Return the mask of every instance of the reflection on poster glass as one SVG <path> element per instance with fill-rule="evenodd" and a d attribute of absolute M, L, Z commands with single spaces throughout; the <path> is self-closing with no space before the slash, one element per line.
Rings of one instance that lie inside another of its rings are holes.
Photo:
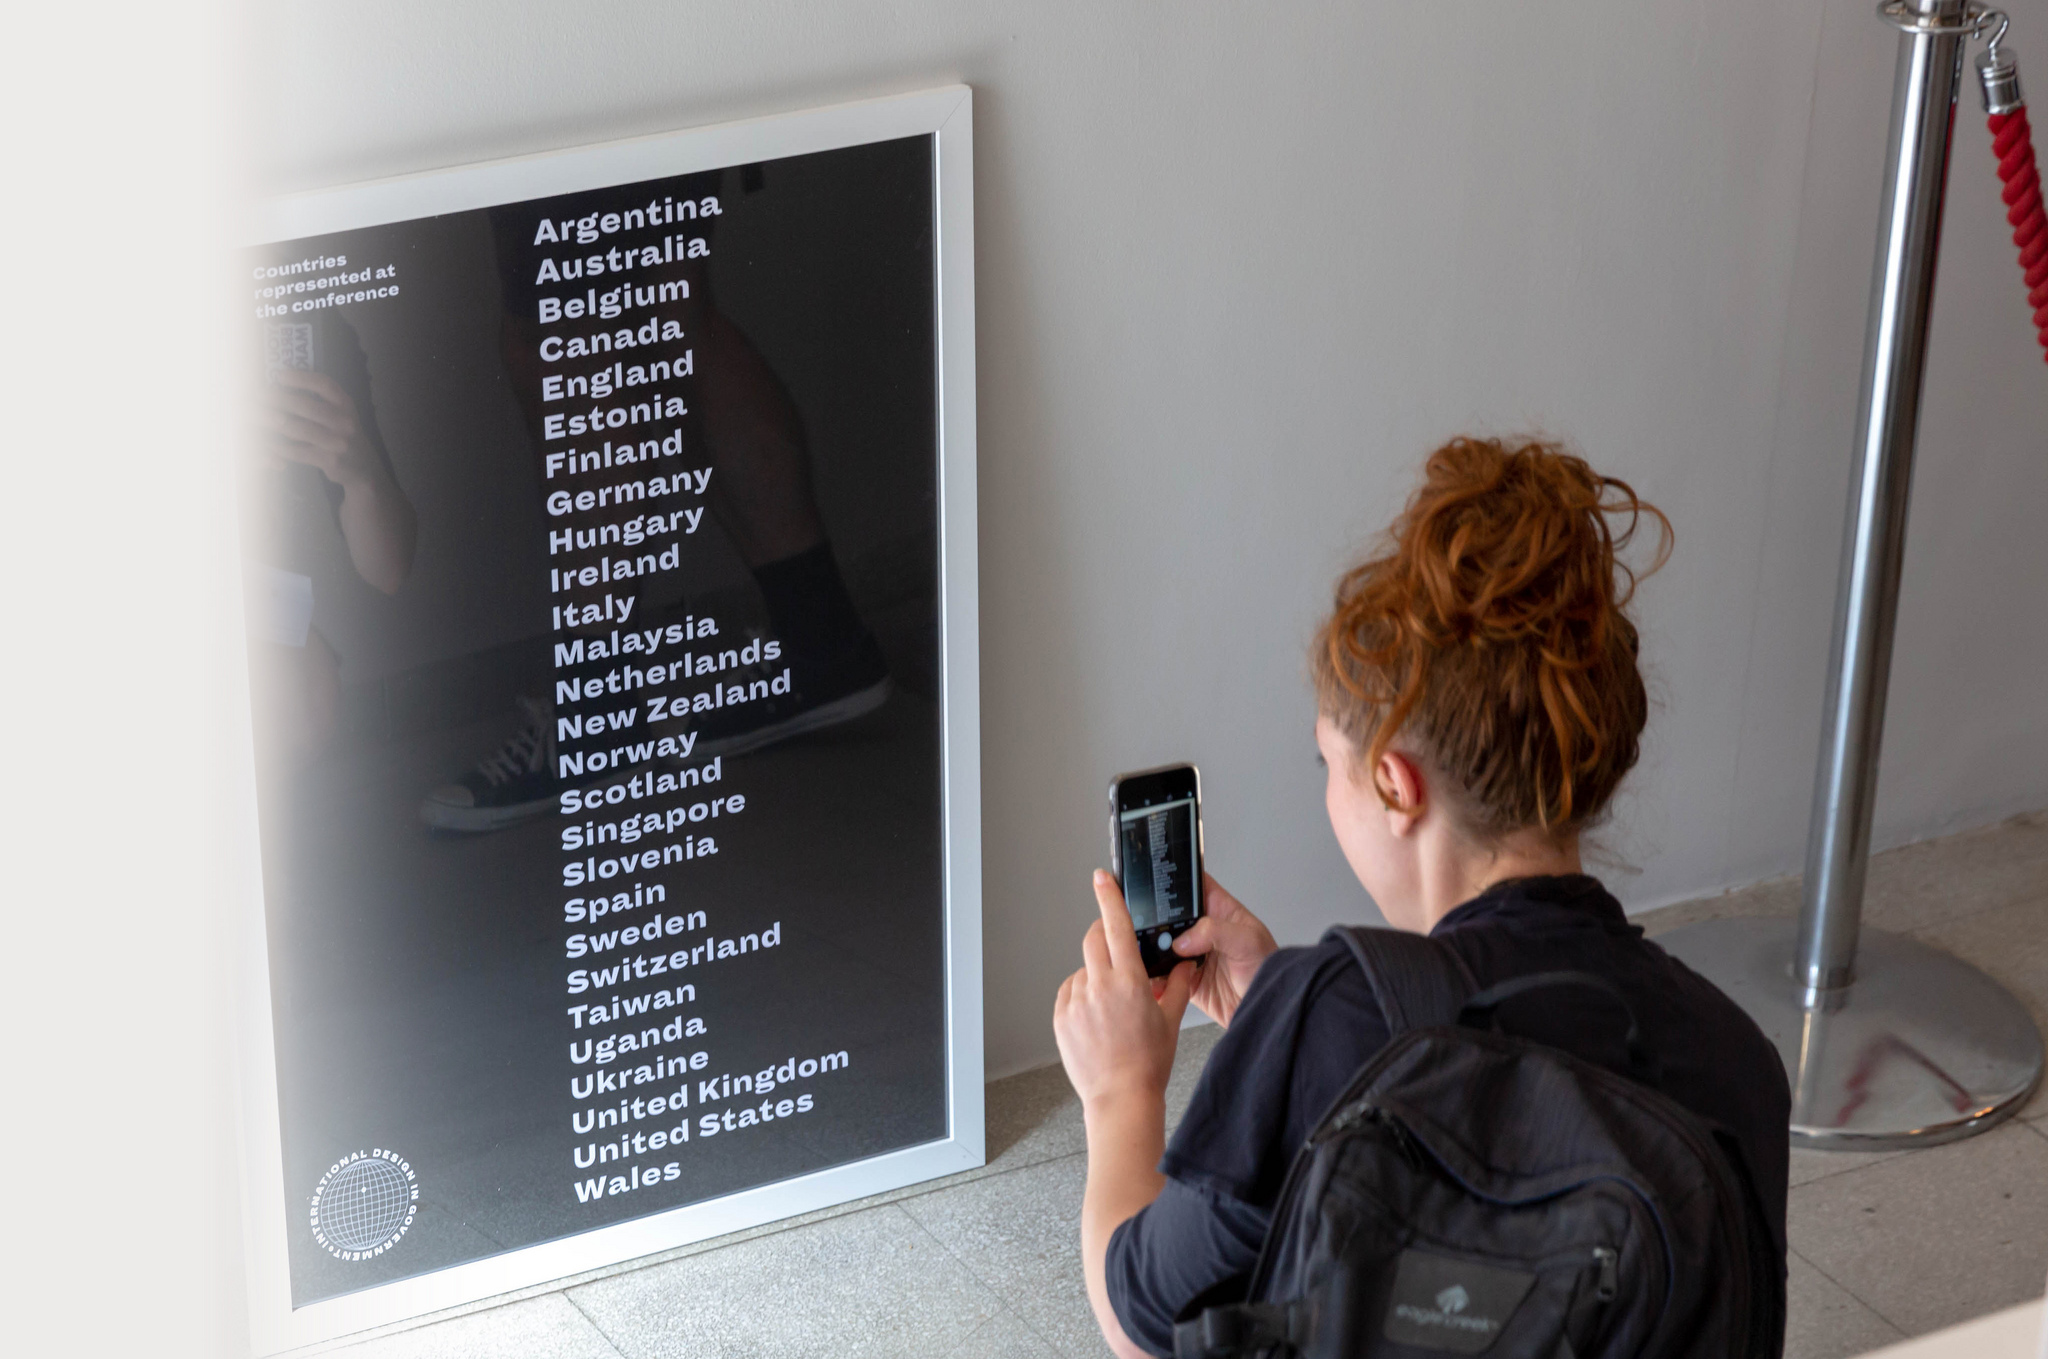
<path fill-rule="evenodd" d="M 243 470 L 247 607 L 290 1294 L 298 1307 L 945 1137 L 947 1132 L 934 137 L 923 135 L 268 244 L 249 251 L 254 297 L 245 346 L 254 446 Z"/>

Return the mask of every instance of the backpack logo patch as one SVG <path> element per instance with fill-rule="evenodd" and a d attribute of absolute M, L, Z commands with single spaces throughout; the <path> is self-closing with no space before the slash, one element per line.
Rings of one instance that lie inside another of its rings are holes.
<path fill-rule="evenodd" d="M 1405 1345 L 1460 1354 L 1477 1354 L 1492 1345 L 1533 1287 L 1534 1273 L 1504 1269 L 1410 1250 L 1400 1255 L 1383 1325 L 1385 1339 Z"/>

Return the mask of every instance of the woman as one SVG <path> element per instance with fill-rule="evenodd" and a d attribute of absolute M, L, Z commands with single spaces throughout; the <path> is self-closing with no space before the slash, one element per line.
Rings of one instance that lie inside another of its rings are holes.
<path fill-rule="evenodd" d="M 1349 865 L 1392 926 L 1443 941 L 1485 987 L 1524 973 L 1594 971 L 1621 989 L 1659 1062 L 1661 1089 L 1683 1106 L 1734 1134 L 1783 1266 L 1789 1093 L 1776 1050 L 1732 1001 L 1644 938 L 1601 884 L 1581 871 L 1580 843 L 1636 760 L 1648 709 L 1628 607 L 1636 576 L 1616 558 L 1646 516 L 1661 529 L 1655 568 L 1670 550 L 1669 521 L 1624 485 L 1547 443 L 1457 439 L 1437 450 L 1381 553 L 1345 575 L 1311 652 L 1328 817 Z M 1116 881 L 1098 870 L 1093 881 L 1102 917 L 1083 940 L 1085 966 L 1061 986 L 1053 1019 L 1062 1059 L 1083 1104 L 1090 1158 L 1081 1239 L 1089 1294 L 1104 1335 L 1118 1355 L 1171 1354 L 1174 1317 L 1242 1292 L 1294 1153 L 1351 1077 L 1390 1037 L 1377 1000 L 1341 941 L 1280 951 L 1262 922 L 1212 880 L 1205 883 L 1206 916 L 1174 945 L 1186 960 L 1159 986 L 1147 979 Z M 1503 1009 L 1509 1029 L 1626 1074 L 1612 1012 L 1582 993 L 1545 992 Z M 1171 1144 L 1164 1137 L 1164 1093 L 1182 1013 L 1191 1001 L 1225 1028 Z"/>

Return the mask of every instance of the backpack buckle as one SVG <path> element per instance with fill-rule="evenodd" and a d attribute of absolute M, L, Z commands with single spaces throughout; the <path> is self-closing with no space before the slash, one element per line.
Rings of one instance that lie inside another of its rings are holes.
<path fill-rule="evenodd" d="M 1245 1303 L 1206 1308 L 1198 1317 L 1175 1326 L 1175 1359 L 1220 1359 L 1281 1347 L 1298 1345 L 1303 1339 L 1300 1323 L 1305 1318 L 1299 1305 Z"/>

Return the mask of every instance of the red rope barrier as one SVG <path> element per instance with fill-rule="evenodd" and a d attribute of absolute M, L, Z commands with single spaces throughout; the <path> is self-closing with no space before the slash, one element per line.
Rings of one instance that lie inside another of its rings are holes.
<path fill-rule="evenodd" d="M 1988 120 L 2008 214 L 2029 294 L 2028 302 L 2044 353 L 2044 361 L 2048 361 L 2048 209 L 2044 209 L 2040 176 L 2031 140 L 2030 124 L 2024 105 L 2010 113 L 1989 115 Z"/>

